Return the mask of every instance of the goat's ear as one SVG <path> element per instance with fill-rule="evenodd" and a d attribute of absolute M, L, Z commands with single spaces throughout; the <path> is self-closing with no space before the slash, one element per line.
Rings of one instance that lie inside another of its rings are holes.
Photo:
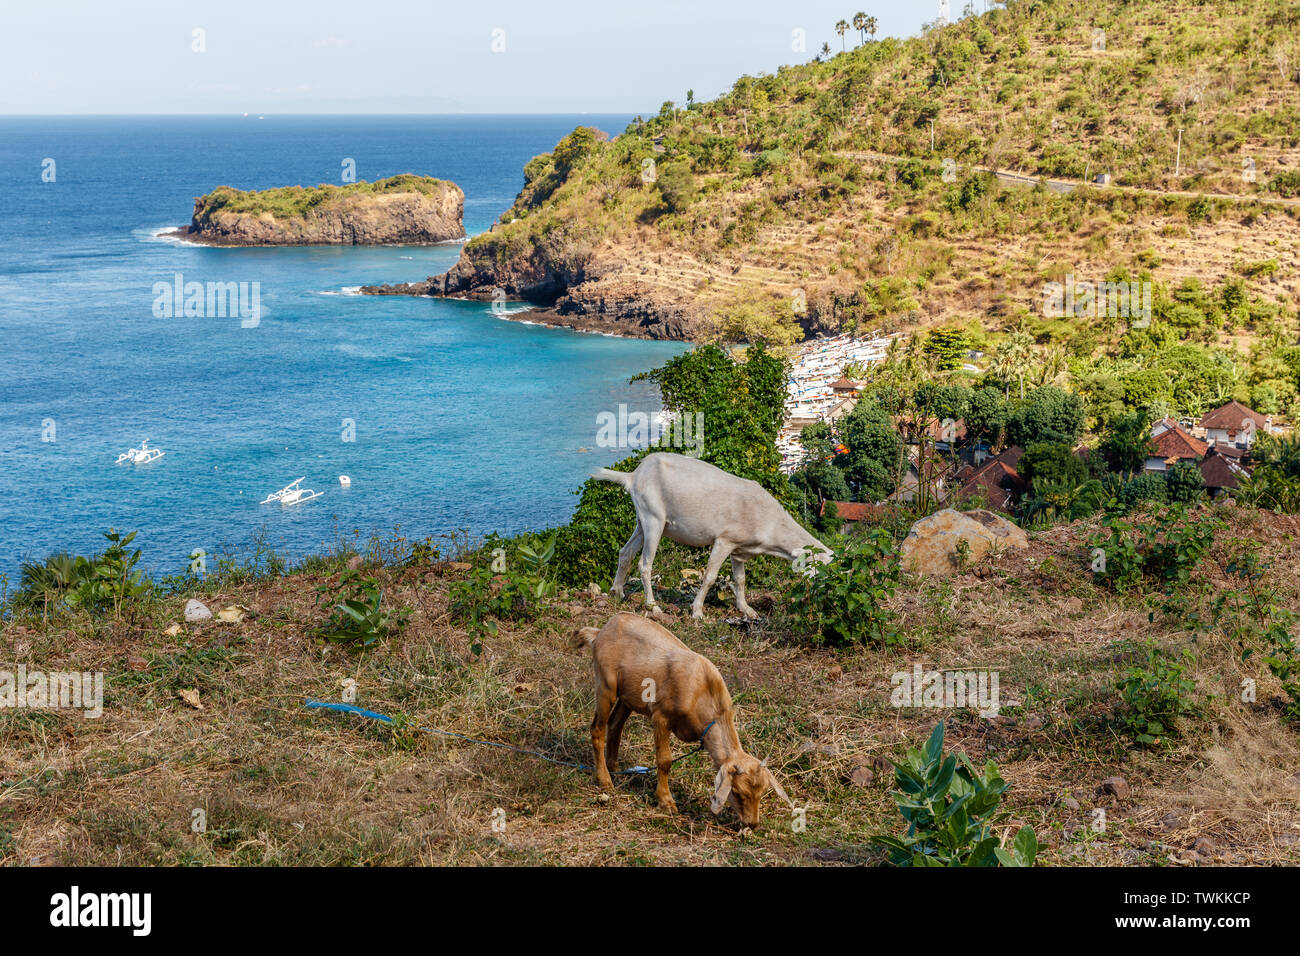
<path fill-rule="evenodd" d="M 779 798 L 789 806 L 793 808 L 794 805 L 775 776 L 766 764 L 766 759 L 761 762 L 766 773 L 769 785 L 776 793 Z"/>
<path fill-rule="evenodd" d="M 731 791 L 731 774 L 730 769 L 725 763 L 718 769 L 714 782 L 715 790 L 710 809 L 713 814 L 720 814 L 725 807 Z"/>

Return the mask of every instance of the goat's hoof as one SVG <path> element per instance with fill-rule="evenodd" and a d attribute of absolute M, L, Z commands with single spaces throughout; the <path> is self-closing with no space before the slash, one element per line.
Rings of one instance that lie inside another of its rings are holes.
<path fill-rule="evenodd" d="M 670 797 L 659 799 L 658 804 L 660 809 L 667 813 L 677 813 L 677 806 L 674 799 Z"/>
<path fill-rule="evenodd" d="M 693 608 L 691 614 L 692 618 L 700 620 L 703 620 L 705 616 L 702 610 L 700 609 Z"/>

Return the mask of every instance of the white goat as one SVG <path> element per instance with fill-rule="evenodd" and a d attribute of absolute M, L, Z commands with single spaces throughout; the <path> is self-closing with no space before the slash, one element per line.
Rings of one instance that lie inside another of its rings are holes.
<path fill-rule="evenodd" d="M 647 606 L 653 606 L 652 569 L 656 551 L 663 535 L 683 545 L 712 548 L 700 588 L 692 604 L 692 616 L 702 619 L 704 601 L 725 559 L 731 557 L 733 587 L 737 609 L 748 618 L 758 616 L 745 600 L 745 560 L 761 553 L 792 561 L 801 554 L 828 563 L 832 552 L 804 528 L 757 482 L 732 475 L 704 461 L 670 453 L 648 454 L 631 474 L 601 468 L 592 475 L 595 479 L 620 484 L 631 494 L 637 516 L 637 528 L 619 553 L 618 570 L 610 594 L 621 600 L 632 560 L 641 551 L 639 567 Z"/>

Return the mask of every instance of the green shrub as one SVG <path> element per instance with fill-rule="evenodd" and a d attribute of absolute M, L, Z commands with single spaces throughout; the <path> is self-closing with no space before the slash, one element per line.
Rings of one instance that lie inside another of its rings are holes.
<path fill-rule="evenodd" d="M 892 628 L 893 614 L 885 605 L 896 590 L 900 574 L 899 560 L 892 535 L 884 529 L 876 528 L 847 539 L 836 551 L 831 561 L 825 564 L 809 559 L 790 591 L 791 615 L 809 635 L 813 643 L 840 646 L 863 643 L 892 644 L 896 636 Z"/>
<path fill-rule="evenodd" d="M 1103 520 L 1108 533 L 1091 536 L 1087 542 L 1096 578 L 1120 593 L 1139 584 L 1144 578 L 1150 579 L 1168 594 L 1186 586 L 1194 569 L 1209 550 L 1219 523 L 1214 519 L 1191 519 L 1183 506 L 1174 506 L 1146 518 L 1127 518 L 1113 512 Z"/>
<path fill-rule="evenodd" d="M 401 628 L 410 614 L 410 609 L 404 608 L 391 612 L 382 607 L 382 590 L 375 578 L 363 578 L 359 571 L 349 569 L 343 572 L 336 587 L 327 582 L 317 586 L 317 605 L 328 603 L 332 605 L 332 614 L 320 633 L 330 641 L 347 646 L 350 650 L 361 650 L 370 647 Z"/>
<path fill-rule="evenodd" d="M 1168 655 L 1152 642 L 1140 645 L 1127 642 L 1121 646 L 1126 650 L 1143 654 L 1144 663 L 1129 667 L 1117 685 L 1123 704 L 1120 714 L 1120 722 L 1140 745 L 1158 744 L 1163 737 L 1177 735 L 1181 718 L 1199 713 L 1199 707 L 1192 701 L 1196 682 L 1186 673 L 1195 660 L 1190 649 L 1184 648 L 1178 658 Z"/>
<path fill-rule="evenodd" d="M 991 828 L 1008 814 L 997 810 L 1002 797 L 1009 788 L 990 759 L 980 773 L 965 756 L 943 754 L 944 723 L 938 723 L 923 750 L 910 749 L 904 760 L 895 766 L 895 778 L 900 791 L 892 794 L 908 827 L 902 838 L 880 834 L 870 837 L 873 843 L 889 848 L 889 860 L 895 866 L 1033 866 L 1039 847 L 1035 831 L 1027 825 L 1018 830 L 1011 850 L 1005 849 Z"/>

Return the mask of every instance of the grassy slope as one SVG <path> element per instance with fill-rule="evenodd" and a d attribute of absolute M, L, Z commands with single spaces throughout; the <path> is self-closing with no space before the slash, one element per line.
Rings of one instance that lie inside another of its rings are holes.
<path fill-rule="evenodd" d="M 555 864 L 880 862 L 867 835 L 899 826 L 881 764 L 868 787 L 847 782 L 852 769 L 919 744 L 939 717 L 949 718 L 949 743 L 978 759 L 993 757 L 1011 785 L 1012 825 L 1028 821 L 1048 840 L 1047 865 L 1300 862 L 1296 735 L 1281 725 L 1271 700 L 1277 691 L 1257 658 L 1248 661 L 1222 636 L 1202 640 L 1194 673 L 1208 713 L 1166 750 L 1133 750 L 1112 724 L 1116 679 L 1128 661 L 1115 642 L 1151 637 L 1172 648 L 1188 643 L 1180 621 L 1149 621 L 1141 595 L 1118 597 L 1094 586 L 1086 569 L 1085 526 L 1036 533 L 1030 549 L 946 582 L 908 579 L 895 600 L 907 646 L 889 652 L 816 650 L 787 644 L 779 614 L 746 633 L 721 620 L 732 613 L 714 603 L 704 624 L 678 617 L 673 630 L 717 662 L 738 700 L 742 741 L 774 765 L 797 804 L 810 804 L 807 832 L 794 834 L 771 799 L 759 834 L 741 837 L 732 819 L 708 814 L 709 765 L 701 756 L 681 761 L 673 779 L 680 815 L 667 816 L 654 807 L 652 778 L 634 778 L 606 803 L 585 774 L 516 754 L 439 737 L 421 738 L 404 750 L 386 729 L 358 718 L 302 710 L 304 697 L 339 700 L 344 678 L 356 679 L 358 705 L 414 721 L 587 762 L 591 695 L 589 662 L 567 646 L 572 629 L 608 618 L 607 598 L 567 594 L 534 625 L 506 625 L 478 660 L 447 612 L 447 588 L 462 572 L 445 565 L 374 571 L 387 584 L 386 600 L 415 610 L 406 631 L 358 660 L 312 636 L 325 616 L 311 601 L 315 584 L 336 578 L 343 561 L 279 579 L 208 586 L 197 593 L 214 608 L 241 602 L 252 611 L 245 624 L 189 626 L 175 639 L 161 633 L 180 613 L 186 594 L 149 607 L 134 624 L 8 622 L 0 633 L 0 660 L 108 672 L 107 706 L 100 721 L 60 712 L 0 711 L 0 862 L 103 864 L 329 864 L 380 863 Z M 917 664 L 1000 669 L 1004 716 L 994 721 L 936 710 L 894 710 L 889 675 Z M 1287 607 L 1300 608 L 1294 519 L 1243 511 L 1231 517 L 1231 535 L 1258 540 L 1274 563 Z M 652 759 L 648 724 L 634 717 L 624 738 L 624 765 Z M 1097 795 L 1098 782 L 1118 773 L 1133 787 L 1129 800 Z M 1237 702 L 1238 684 L 1246 675 L 1261 680 L 1258 706 Z M 1084 830 L 1095 808 L 1107 809 L 1106 833 Z M 1224 583 L 1208 561 L 1196 581 L 1210 588 Z M 664 586 L 660 598 L 686 608 L 688 593 Z M 207 834 L 189 829 L 195 807 L 207 811 Z M 196 687 L 204 709 L 195 711 L 177 696 Z M 496 807 L 507 813 L 504 834 L 490 828 Z M 1202 836 L 1212 841 L 1198 858 L 1188 850 Z M 678 568 L 659 569 L 666 585 L 678 579 Z"/>
<path fill-rule="evenodd" d="M 1254 4 L 1095 0 L 1019 0 L 1004 9 L 902 42 L 888 40 L 758 78 L 742 78 L 731 93 L 691 110 L 670 111 L 584 152 L 561 174 L 552 154 L 530 163 L 529 182 L 500 228 L 469 243 L 466 258 L 484 265 L 526 256 L 601 276 L 586 287 L 587 296 L 674 303 L 697 310 L 700 335 L 735 335 L 775 315 L 791 319 L 794 289 L 804 289 L 812 315 L 825 325 L 909 326 L 973 320 L 1001 328 L 1035 310 L 1043 282 L 1069 273 L 1098 280 L 1117 270 L 1146 275 L 1169 287 L 1192 275 L 1211 287 L 1249 263 L 1278 258 L 1279 273 L 1252 284 L 1252 292 L 1280 302 L 1300 296 L 1300 207 L 1218 201 L 1202 212 L 1191 195 L 1159 195 L 1168 190 L 1278 199 L 1281 177 L 1300 169 L 1299 13 L 1284 0 Z M 1001 184 L 964 207 L 956 204 L 974 165 L 1067 179 L 1108 169 L 1123 189 L 1085 190 L 1065 196 Z M 667 212 L 660 187 L 642 181 L 644 161 L 653 159 L 660 179 L 672 167 L 689 167 L 698 195 L 681 212 Z M 1181 179 L 1172 175 L 1179 126 L 1184 128 Z M 958 163 L 956 183 L 943 182 L 942 160 Z M 1255 159 L 1256 182 L 1243 182 L 1241 161 Z M 1093 29 L 1105 29 L 1105 49 L 1093 49 Z M 912 170 L 882 156 L 921 161 Z"/>

